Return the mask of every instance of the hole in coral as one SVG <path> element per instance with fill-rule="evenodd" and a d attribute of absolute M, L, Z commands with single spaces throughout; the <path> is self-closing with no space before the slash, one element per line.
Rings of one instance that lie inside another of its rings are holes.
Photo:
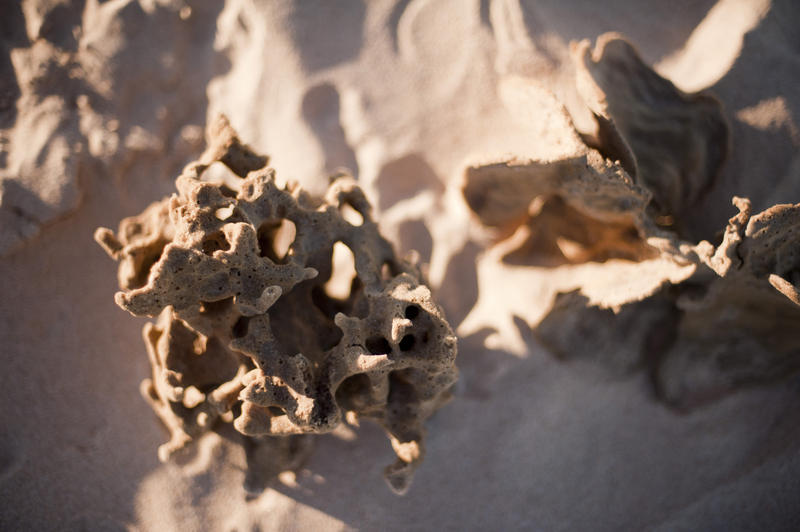
<path fill-rule="evenodd" d="M 380 354 L 387 354 L 391 353 L 391 346 L 385 338 L 381 336 L 374 336 L 367 339 L 365 345 L 367 349 L 370 353 L 375 355 Z"/>
<path fill-rule="evenodd" d="M 405 318 L 412 320 L 418 317 L 418 316 L 420 312 L 420 308 L 418 306 L 414 305 L 410 305 L 406 307 L 405 312 L 404 314 Z"/>
<path fill-rule="evenodd" d="M 217 209 L 214 214 L 217 219 L 224 221 L 231 217 L 233 213 L 235 208 L 233 205 L 229 205 L 229 206 Z"/>
<path fill-rule="evenodd" d="M 335 324 L 333 319 L 316 311 L 315 305 L 309 305 L 308 292 L 311 283 L 294 288 L 289 297 L 282 297 L 267 311 L 273 336 L 276 343 L 275 348 L 280 353 L 302 353 L 314 365 L 321 364 L 326 355 L 325 351 L 338 344 L 342 340 L 343 332 Z M 302 312 L 302 319 L 297 318 L 299 312 Z"/>
<path fill-rule="evenodd" d="M 241 356 L 227 349 L 221 340 L 215 337 L 209 337 L 202 346 L 195 345 L 193 352 L 184 354 L 182 376 L 183 382 L 194 385 L 200 392 L 207 394 L 235 376 L 241 364 Z M 199 351 L 196 347 L 202 347 Z"/>
<path fill-rule="evenodd" d="M 342 300 L 347 299 L 351 291 L 353 280 L 356 276 L 355 263 L 355 258 L 351 249 L 342 242 L 336 242 L 333 247 L 331 263 L 332 267 L 331 276 L 324 286 L 325 293 L 332 298 Z"/>
<path fill-rule="evenodd" d="M 168 242 L 164 241 L 160 241 L 155 245 L 142 251 L 146 254 L 142 258 L 139 266 L 137 269 L 135 279 L 130 282 L 129 285 L 131 289 L 139 288 L 147 284 L 152 267 L 159 261 L 163 252 L 164 248 Z"/>
<path fill-rule="evenodd" d="M 230 297 L 215 301 L 200 301 L 200 312 L 206 315 L 215 315 L 227 312 L 231 308 L 233 297 Z"/>
<path fill-rule="evenodd" d="M 368 376 L 363 373 L 359 373 L 346 378 L 340 385 L 335 394 L 337 404 L 344 410 L 353 410 L 357 411 L 366 406 L 371 388 L 371 382 Z"/>
<path fill-rule="evenodd" d="M 363 215 L 352 206 L 348 203 L 343 203 L 340 208 L 340 213 L 344 219 L 344 220 L 354 226 L 361 226 L 364 221 Z"/>
<path fill-rule="evenodd" d="M 234 419 L 238 418 L 241 416 L 242 410 L 242 403 L 240 400 L 236 400 L 231 407 L 231 412 Z"/>
<path fill-rule="evenodd" d="M 411 350 L 414 346 L 416 340 L 413 335 L 409 334 L 404 336 L 398 344 L 401 351 L 407 351 Z"/>
<path fill-rule="evenodd" d="M 655 219 L 656 224 L 662 227 L 666 227 L 668 228 L 673 226 L 675 222 L 675 218 L 671 215 L 667 214 L 665 215 L 656 216 Z"/>
<path fill-rule="evenodd" d="M 275 406 L 270 406 L 266 408 L 269 412 L 272 417 L 281 416 L 285 415 L 285 411 L 279 407 Z"/>
<path fill-rule="evenodd" d="M 335 326 L 323 332 L 321 332 L 318 338 L 319 344 L 323 351 L 327 351 L 339 344 L 343 336 L 343 332 L 337 327 Z"/>
<path fill-rule="evenodd" d="M 250 318 L 245 316 L 241 316 L 234 325 L 232 332 L 232 336 L 235 338 L 241 338 L 247 335 L 248 330 Z"/>
<path fill-rule="evenodd" d="M 331 319 L 336 315 L 336 313 L 341 311 L 341 302 L 335 301 L 328 296 L 322 288 L 318 286 L 314 286 L 311 291 L 312 302 L 325 316 Z"/>
<path fill-rule="evenodd" d="M 362 318 L 366 318 L 369 313 L 369 306 L 363 297 L 363 285 L 357 276 L 353 280 L 348 298 L 345 300 L 335 299 L 327 295 L 323 286 L 314 286 L 311 291 L 312 301 L 317 309 L 325 316 L 332 321 L 336 314 L 340 312 L 352 317 Z"/>
<path fill-rule="evenodd" d="M 347 378 L 342 382 L 337 391 L 337 396 L 340 392 L 348 395 L 364 393 L 370 389 L 371 385 L 369 377 L 364 373 L 358 373 L 360 374 L 355 374 Z"/>
<path fill-rule="evenodd" d="M 276 255 L 280 260 L 284 260 L 287 256 L 296 236 L 296 225 L 291 220 L 283 219 L 273 241 L 273 248 Z"/>
<path fill-rule="evenodd" d="M 268 258 L 276 264 L 285 264 L 288 260 L 289 251 L 296 237 L 296 225 L 290 220 L 285 218 L 277 222 L 266 222 L 262 224 L 258 231 L 258 241 L 260 249 L 260 256 Z"/>
<path fill-rule="evenodd" d="M 230 168 L 220 161 L 215 161 L 207 167 L 200 177 L 202 181 L 220 185 L 220 190 L 224 196 L 231 197 L 236 197 L 236 191 L 239 187 L 241 180 Z"/>
<path fill-rule="evenodd" d="M 225 251 L 231 248 L 223 232 L 222 231 L 218 231 L 207 236 L 202 242 L 202 249 L 205 254 L 210 256 L 217 251 Z"/>

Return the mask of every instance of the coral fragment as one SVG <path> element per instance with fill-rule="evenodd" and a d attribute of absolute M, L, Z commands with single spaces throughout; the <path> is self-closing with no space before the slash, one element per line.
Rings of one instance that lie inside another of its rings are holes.
<path fill-rule="evenodd" d="M 173 435 L 158 453 L 164 459 L 213 426 L 216 421 L 231 422 L 239 433 L 255 439 L 329 432 L 347 419 L 370 418 L 385 427 L 399 459 L 385 473 L 394 491 L 404 492 L 423 457 L 424 421 L 449 398 L 456 376 L 456 340 L 416 266 L 397 258 L 391 246 L 379 233 L 366 197 L 350 176 L 335 176 L 324 198 L 314 198 L 296 186 L 278 187 L 273 169 L 239 140 L 223 117 L 209 125 L 209 149 L 177 179 L 178 193 L 149 207 L 141 215 L 123 220 L 116 235 L 108 229 L 98 229 L 96 239 L 112 257 L 120 262 L 117 304 L 136 316 L 158 316 L 157 323 L 145 325 L 144 336 L 154 374 L 143 385 L 143 393 Z M 335 245 L 351 251 L 356 274 L 340 298 L 324 291 L 333 274 L 332 255 Z M 235 187 L 201 181 L 204 170 L 219 160 L 241 178 Z M 353 226 L 341 212 L 355 210 L 361 223 Z M 280 236 L 289 223 L 294 234 Z"/>

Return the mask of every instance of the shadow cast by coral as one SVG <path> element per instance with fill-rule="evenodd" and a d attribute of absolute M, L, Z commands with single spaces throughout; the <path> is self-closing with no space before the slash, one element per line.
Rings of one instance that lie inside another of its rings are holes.
<path fill-rule="evenodd" d="M 364 22 L 366 7 L 363 0 L 347 0 L 333 3 L 322 1 L 301 2 L 291 5 L 288 20 L 289 28 L 298 43 L 313 36 L 318 47 L 298 47 L 302 64 L 310 74 L 347 61 L 357 56 L 362 47 Z"/>
<path fill-rule="evenodd" d="M 320 141 L 324 152 L 326 172 L 331 175 L 339 171 L 344 170 L 358 179 L 358 166 L 355 154 L 348 142 L 340 120 L 340 95 L 335 86 L 329 83 L 322 83 L 309 89 L 303 97 L 302 106 L 303 116 Z"/>

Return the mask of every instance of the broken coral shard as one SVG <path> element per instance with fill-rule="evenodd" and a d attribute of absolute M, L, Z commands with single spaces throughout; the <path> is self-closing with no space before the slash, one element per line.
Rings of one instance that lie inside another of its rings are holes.
<path fill-rule="evenodd" d="M 404 492 L 423 457 L 424 421 L 449 399 L 456 377 L 456 339 L 416 266 L 398 258 L 371 218 L 369 203 L 351 176 L 340 176 L 332 181 L 324 198 L 314 198 L 296 186 L 279 187 L 267 162 L 241 143 L 223 116 L 209 127 L 209 147 L 198 162 L 188 165 L 177 181 L 178 194 L 150 206 L 140 215 L 122 220 L 117 234 L 99 228 L 94 237 L 120 265 L 117 304 L 137 316 L 158 316 L 157 323 L 145 325 L 144 335 L 153 372 L 142 391 L 173 436 L 158 450 L 162 460 L 220 421 L 229 422 L 241 433 L 252 438 L 330 432 L 346 417 L 373 419 L 385 428 L 398 458 L 384 473 L 394 491 Z M 332 297 L 325 288 L 333 273 L 332 253 L 338 243 L 352 250 L 355 273 L 346 298 Z M 242 179 L 232 184 L 215 184 L 199 179 L 208 167 L 219 160 Z M 341 213 L 351 208 L 360 214 L 364 222 L 352 226 Z"/>
<path fill-rule="evenodd" d="M 653 193 L 651 207 L 656 214 L 674 219 L 681 233 L 687 229 L 681 226 L 687 215 L 718 178 L 729 149 L 729 129 L 720 101 L 708 91 L 686 94 L 643 62 L 633 45 L 613 32 L 599 36 L 594 50 L 590 50 L 588 39 L 573 45 L 572 53 L 577 67 L 577 88 L 598 122 L 597 142 L 601 150 L 609 157 L 620 160 L 622 164 L 637 181 Z"/>
<path fill-rule="evenodd" d="M 471 166 L 466 169 L 463 192 L 466 202 L 482 224 L 496 229 L 502 234 L 508 234 L 521 228 L 530 233 L 523 246 L 546 258 L 545 265 L 617 258 L 637 259 L 655 252 L 640 238 L 647 230 L 648 218 L 644 215 L 652 196 L 647 188 L 637 183 L 619 162 L 609 160 L 599 151 L 586 145 L 560 102 L 550 93 L 525 80 L 512 78 L 503 82 L 503 90 L 516 92 L 514 105 L 522 105 L 536 113 L 531 119 L 547 120 L 547 133 L 552 139 L 552 154 L 539 159 L 512 158 L 491 163 Z"/>
<path fill-rule="evenodd" d="M 647 366 L 659 397 L 673 406 L 687 409 L 741 387 L 777 379 L 800 369 L 800 344 L 793 325 L 800 319 L 800 205 L 776 205 L 752 216 L 749 200 L 733 198 L 740 212 L 730 220 L 719 245 L 704 241 L 694 244 L 697 203 L 714 186 L 729 149 L 728 127 L 720 102 L 710 93 L 685 94 L 644 64 L 630 44 L 611 33 L 601 36 L 593 51 L 587 41 L 573 45 L 579 91 L 597 120 L 597 131 L 591 135 L 578 135 L 566 110 L 553 96 L 528 81 L 512 81 L 524 98 L 515 102 L 548 127 L 538 152 L 554 151 L 546 157 L 502 160 L 466 168 L 465 200 L 480 221 L 503 236 L 516 232 L 506 241 L 523 243 L 503 257 L 505 263 L 548 266 L 627 258 L 630 277 L 643 279 L 646 290 L 627 290 L 617 280 L 588 298 L 588 288 L 594 281 L 585 277 L 574 283 L 582 289 L 559 294 L 549 313 L 536 327 L 537 338 L 551 350 L 566 359 L 591 358 L 619 372 Z M 620 269 L 620 262 L 608 265 L 608 271 Z M 656 256 L 663 266 L 653 268 Z"/>

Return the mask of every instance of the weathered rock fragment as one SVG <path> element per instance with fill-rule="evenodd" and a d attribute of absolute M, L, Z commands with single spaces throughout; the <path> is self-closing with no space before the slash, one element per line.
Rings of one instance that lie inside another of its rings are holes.
<path fill-rule="evenodd" d="M 484 225 L 498 229 L 503 234 L 508 234 L 524 223 L 530 225 L 532 234 L 527 246 L 539 249 L 539 253 L 559 262 L 581 262 L 618 257 L 635 259 L 654 253 L 641 239 L 645 221 L 645 210 L 651 198 L 649 191 L 635 182 L 620 163 L 607 159 L 597 150 L 585 145 L 563 106 L 549 93 L 530 84 L 523 89 L 528 92 L 530 104 L 550 109 L 548 116 L 552 128 L 561 134 L 557 157 L 541 160 L 513 159 L 467 167 L 463 192 L 468 205 Z"/>
<path fill-rule="evenodd" d="M 577 87 L 598 122 L 597 145 L 613 159 L 618 159 L 639 185 L 645 186 L 653 195 L 652 206 L 663 225 L 678 224 L 717 178 L 728 153 L 729 129 L 720 102 L 710 93 L 685 94 L 643 62 L 633 46 L 617 34 L 609 33 L 599 37 L 593 51 L 588 40 L 575 44 L 572 51 L 577 67 Z"/>
<path fill-rule="evenodd" d="M 684 239 L 693 232 L 684 220 L 719 174 L 729 148 L 728 129 L 720 103 L 710 93 L 685 94 L 644 64 L 632 46 L 614 34 L 601 35 L 593 52 L 588 41 L 573 45 L 579 90 L 597 121 L 597 134 L 578 136 L 559 102 L 531 87 L 531 104 L 560 111 L 539 112 L 560 135 L 555 157 L 519 162 L 515 159 L 466 168 L 465 200 L 481 222 L 503 237 L 522 229 L 529 235 L 520 247 L 502 258 L 508 264 L 549 267 L 615 258 L 638 263 L 641 276 L 660 275 L 643 262 L 654 256 L 676 265 L 689 265 L 683 278 L 669 278 L 668 271 L 648 284 L 660 289 L 630 296 L 626 302 L 610 296 L 614 303 L 591 302 L 579 290 L 558 295 L 548 315 L 539 323 L 535 333 L 541 342 L 563 359 L 594 359 L 618 373 L 645 366 L 651 373 L 657 394 L 669 404 L 682 408 L 691 407 L 740 387 L 783 377 L 800 368 L 800 341 L 794 331 L 800 317 L 800 205 L 776 205 L 754 216 L 748 199 L 733 198 L 740 212 L 730 220 L 718 246 L 704 240 L 696 244 Z"/>
<path fill-rule="evenodd" d="M 796 325 L 800 319 L 800 299 L 798 295 L 798 247 L 800 243 L 800 205 L 777 205 L 755 215 L 751 215 L 750 203 L 747 199 L 733 198 L 740 212 L 730 219 L 723 241 L 704 262 L 717 273 L 705 281 L 685 287 L 677 286 L 681 294 L 675 304 L 682 314 L 674 345 L 664 357 L 657 375 L 658 392 L 669 402 L 678 406 L 687 407 L 719 396 L 740 386 L 777 379 L 800 369 L 800 338 L 796 333 Z"/>
<path fill-rule="evenodd" d="M 209 126 L 209 147 L 197 162 L 188 165 L 177 181 L 178 194 L 148 207 L 141 215 L 123 220 L 116 235 L 108 229 L 98 229 L 96 239 L 120 265 L 117 304 L 137 316 L 158 316 L 157 323 L 145 325 L 144 336 L 153 371 L 152 378 L 144 382 L 142 391 L 173 436 L 158 452 L 163 460 L 219 421 L 231 422 L 239 433 L 255 439 L 330 432 L 346 418 L 353 423 L 359 418 L 371 419 L 385 427 L 398 458 L 384 473 L 393 491 L 404 492 L 424 455 L 424 421 L 448 400 L 456 377 L 456 339 L 415 265 L 398 258 L 371 218 L 370 205 L 352 177 L 336 176 L 323 199 L 311 196 L 295 185 L 279 187 L 266 161 L 240 142 L 223 117 Z M 328 284 L 334 276 L 331 254 L 338 243 L 352 251 L 355 273 L 345 299 L 330 295 Z M 201 180 L 206 169 L 220 161 L 242 179 L 233 184 L 215 184 Z M 347 221 L 341 212 L 353 208 L 361 218 L 359 226 Z"/>

